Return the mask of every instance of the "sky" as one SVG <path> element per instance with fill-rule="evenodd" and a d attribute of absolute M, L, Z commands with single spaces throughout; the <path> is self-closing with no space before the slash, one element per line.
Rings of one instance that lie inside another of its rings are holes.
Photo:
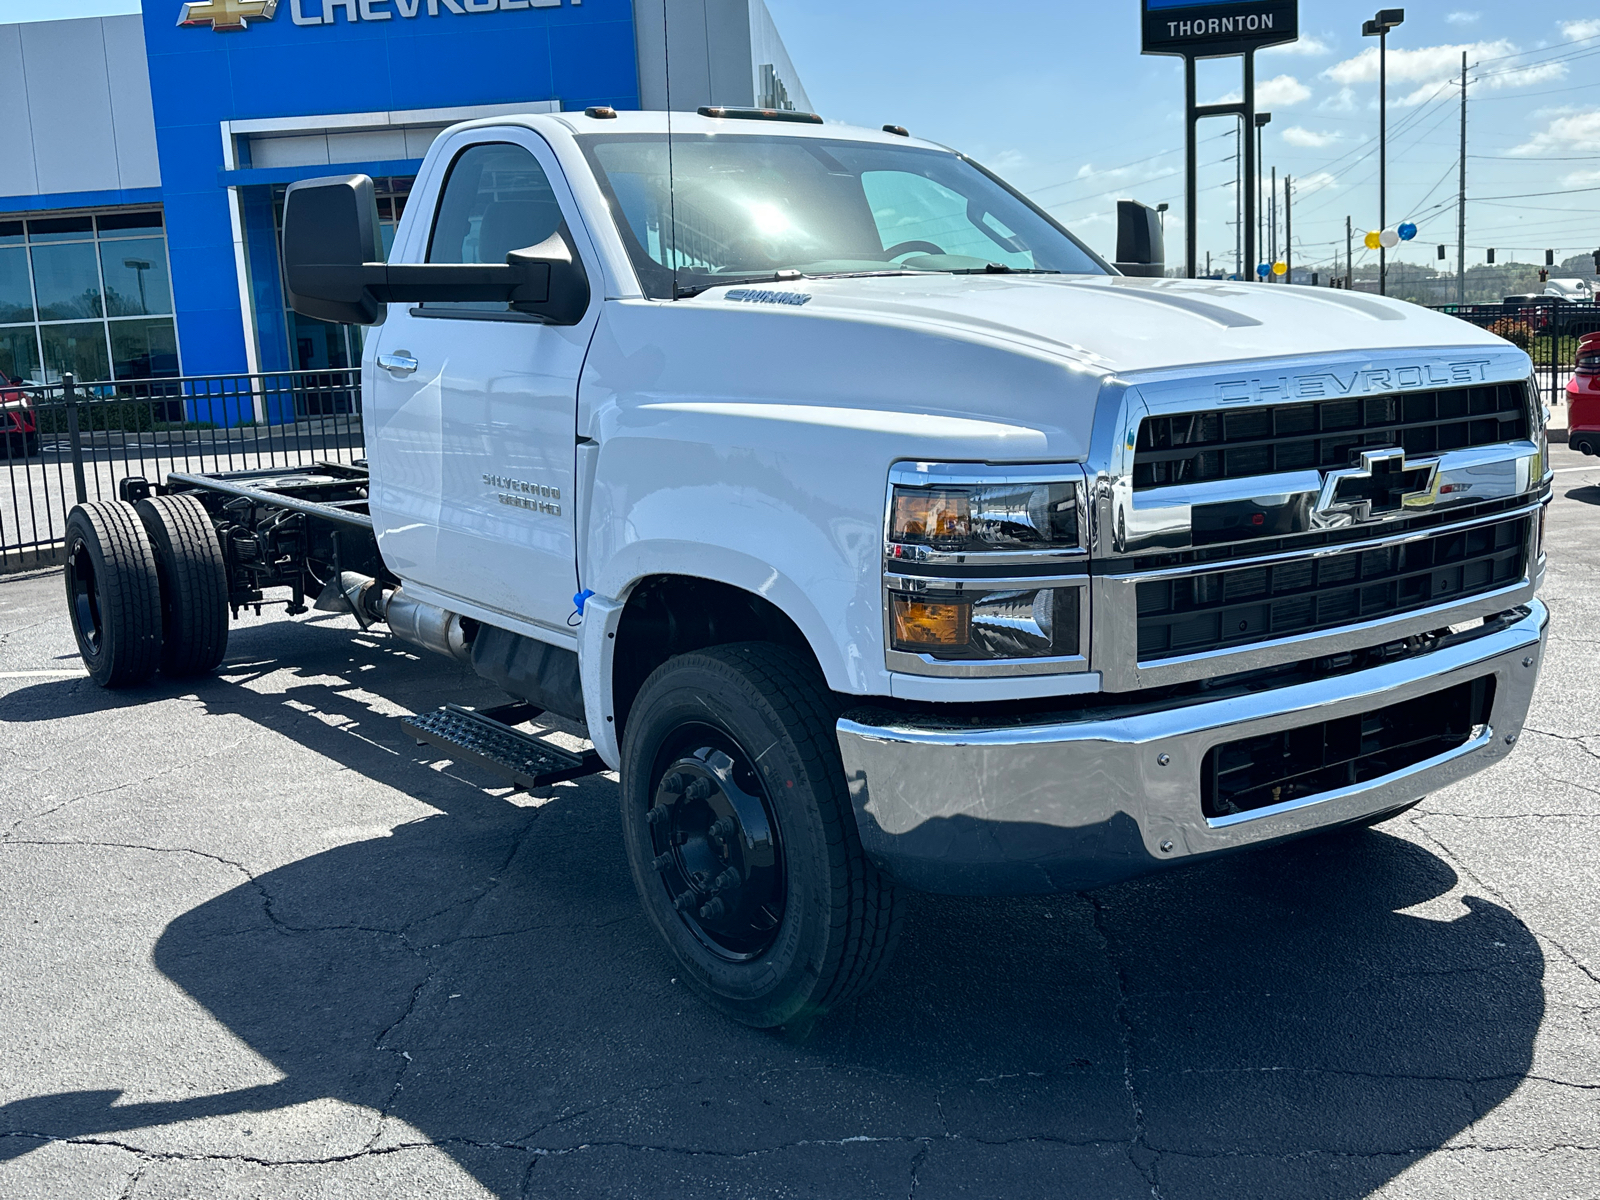
<path fill-rule="evenodd" d="M 962 150 L 997 171 L 1108 257 L 1114 252 L 1116 199 L 1168 204 L 1168 263 L 1181 262 L 1183 242 L 1183 83 L 1181 59 L 1139 55 L 1137 0 L 988 0 L 766 0 L 812 101 L 825 117 L 873 127 L 891 123 Z M 1499 261 L 1542 262 L 1546 248 L 1561 259 L 1600 248 L 1600 1 L 1436 0 L 1407 8 L 1407 22 L 1389 36 L 1389 225 L 1412 220 L 1420 231 L 1390 259 L 1456 269 L 1461 53 L 1468 52 L 1467 264 L 1481 263 L 1492 246 Z M 1344 253 L 1346 215 L 1353 220 L 1357 265 L 1374 256 L 1361 246 L 1364 233 L 1378 228 L 1378 97 L 1376 41 L 1359 33 L 1376 5 L 1338 0 L 1300 0 L 1300 41 L 1257 56 L 1258 106 L 1274 114 L 1264 136 L 1263 175 L 1291 176 L 1295 266 L 1329 266 Z M 1199 245 L 1217 267 L 1232 270 L 1235 251 L 1235 121 L 1228 117 L 1201 123 Z M 137 12 L 138 0 L 0 0 L 0 22 Z M 1201 103 L 1239 97 L 1242 82 L 1238 58 L 1200 64 Z"/>

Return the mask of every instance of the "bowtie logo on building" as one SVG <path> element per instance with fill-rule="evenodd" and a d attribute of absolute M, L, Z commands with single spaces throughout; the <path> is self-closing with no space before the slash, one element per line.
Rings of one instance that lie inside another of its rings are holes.
<path fill-rule="evenodd" d="M 272 20 L 280 0 L 194 0 L 184 4 L 178 22 L 179 26 L 210 26 L 213 31 L 220 32 L 248 29 L 250 20 Z"/>

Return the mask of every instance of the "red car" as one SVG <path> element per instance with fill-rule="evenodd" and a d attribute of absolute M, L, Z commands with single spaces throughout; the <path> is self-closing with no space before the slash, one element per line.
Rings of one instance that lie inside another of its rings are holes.
<path fill-rule="evenodd" d="M 1600 454 L 1600 332 L 1585 335 L 1580 341 L 1576 357 L 1574 375 L 1567 385 L 1569 446 L 1587 455 Z"/>
<path fill-rule="evenodd" d="M 4 437 L 5 448 L 8 457 L 34 456 L 39 453 L 39 437 L 35 415 L 21 387 L 7 386 L 0 382 L 0 436 Z M 20 384 L 21 380 L 11 380 L 12 385 Z"/>

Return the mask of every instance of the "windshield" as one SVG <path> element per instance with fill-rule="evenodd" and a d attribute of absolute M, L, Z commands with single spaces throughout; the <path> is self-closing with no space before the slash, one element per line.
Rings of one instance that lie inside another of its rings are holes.
<path fill-rule="evenodd" d="M 1106 274 L 1104 267 L 1065 231 L 1024 199 L 965 159 L 948 152 L 854 141 L 751 135 L 676 135 L 671 142 L 671 195 L 667 137 L 656 135 L 589 135 L 579 140 L 606 193 L 647 296 L 666 300 L 719 284 L 796 272 L 809 276 L 893 272 L 954 272 L 1023 271 Z"/>

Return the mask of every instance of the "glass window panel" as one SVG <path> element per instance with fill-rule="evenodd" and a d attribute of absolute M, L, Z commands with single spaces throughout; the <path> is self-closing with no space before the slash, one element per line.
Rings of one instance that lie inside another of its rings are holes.
<path fill-rule="evenodd" d="M 0 328 L 0 378 L 5 382 L 40 383 L 37 336 L 35 326 Z"/>
<path fill-rule="evenodd" d="M 28 270 L 27 249 L 20 247 L 0 247 L 0 324 L 35 320 Z"/>
<path fill-rule="evenodd" d="M 432 263 L 466 263 L 503 264 L 511 251 L 540 244 L 562 226 L 562 215 L 546 175 L 534 156 L 522 147 L 504 144 L 486 144 L 467 149 L 453 163 L 440 204 L 427 260 Z M 504 302 L 450 302 L 427 304 L 426 308 L 508 312 L 511 306 Z"/>
<path fill-rule="evenodd" d="M 107 315 L 111 317 L 168 314 L 172 312 L 170 282 L 168 277 L 165 241 L 162 237 L 102 243 L 101 251 Z"/>
<path fill-rule="evenodd" d="M 118 321 L 110 323 L 110 334 L 113 372 L 117 380 L 172 377 L 180 375 L 174 325 L 171 319 Z"/>
<path fill-rule="evenodd" d="M 102 316 L 99 275 L 94 243 L 55 246 L 33 246 L 32 251 L 35 284 L 41 321 L 67 320 Z"/>
<path fill-rule="evenodd" d="M 41 327 L 46 375 L 49 383 L 59 382 L 65 373 L 73 372 L 79 382 L 99 382 L 109 379 L 109 365 L 104 322 L 87 322 L 67 325 L 47 325 Z"/>
<path fill-rule="evenodd" d="M 80 241 L 93 238 L 93 221 L 90 216 L 79 217 L 46 219 L 35 219 L 27 221 L 29 239 L 34 242 Z"/>
<path fill-rule="evenodd" d="M 0 221 L 0 246 L 21 244 L 24 237 L 24 224 L 20 221 L 6 222 Z"/>
<path fill-rule="evenodd" d="M 103 214 L 96 219 L 101 237 L 120 237 L 143 234 L 163 228 L 163 214 L 160 210 L 146 212 Z"/>

